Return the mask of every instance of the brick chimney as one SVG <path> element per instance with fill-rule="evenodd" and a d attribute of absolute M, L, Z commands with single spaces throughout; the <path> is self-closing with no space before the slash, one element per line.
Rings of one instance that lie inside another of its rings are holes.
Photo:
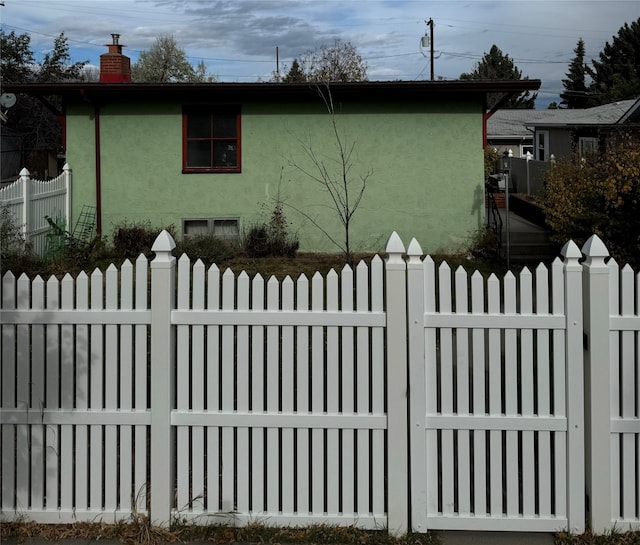
<path fill-rule="evenodd" d="M 122 83 L 131 82 L 131 73 L 130 58 L 122 54 L 123 45 L 119 45 L 119 34 L 111 34 L 113 43 L 107 45 L 108 52 L 100 56 L 100 82 L 111 83 Z"/>

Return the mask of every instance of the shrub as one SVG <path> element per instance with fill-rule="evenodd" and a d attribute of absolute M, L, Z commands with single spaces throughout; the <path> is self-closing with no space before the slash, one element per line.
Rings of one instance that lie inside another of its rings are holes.
<path fill-rule="evenodd" d="M 141 253 L 150 258 L 152 254 L 151 249 L 155 240 L 162 230 L 165 229 L 175 238 L 175 227 L 171 225 L 167 227 L 152 227 L 150 221 L 142 221 L 130 223 L 125 220 L 121 223 L 115 226 L 112 237 L 114 253 L 120 258 L 136 259 Z"/>
<path fill-rule="evenodd" d="M 500 159 L 500 155 L 495 148 L 489 146 L 484 149 L 484 174 L 485 180 L 492 174 L 496 173 L 498 166 L 498 162 Z"/>
<path fill-rule="evenodd" d="M 8 271 L 12 271 L 17 277 L 21 272 L 31 273 L 39 267 L 40 259 L 33 253 L 31 245 L 25 241 L 21 228 L 17 223 L 16 219 L 10 210 L 8 205 L 0 205 L 0 272 L 3 274 Z"/>
<path fill-rule="evenodd" d="M 637 219 L 640 215 L 640 140 L 635 136 L 627 134 L 611 134 L 604 153 L 583 159 L 577 157 L 556 163 L 547 174 L 544 204 L 547 223 L 554 233 L 553 237 L 556 242 L 563 243 L 571 239 L 580 246 L 593 234 L 597 234 L 607 246 L 611 255 L 621 264 L 628 263 L 634 266 L 640 265 L 640 223 Z"/>
<path fill-rule="evenodd" d="M 297 236 L 289 234 L 289 224 L 286 219 L 282 207 L 282 203 L 278 201 L 275 206 L 272 212 L 271 217 L 268 223 L 257 224 L 250 227 L 244 236 L 243 247 L 246 254 L 250 257 L 258 258 L 270 256 L 279 257 L 295 257 L 299 246 L 299 242 Z"/>
<path fill-rule="evenodd" d="M 176 248 L 175 255 L 179 256 L 186 253 L 193 262 L 200 259 L 207 267 L 214 263 L 221 263 L 235 256 L 236 250 L 233 245 L 213 235 L 203 234 L 189 237 L 177 243 Z"/>

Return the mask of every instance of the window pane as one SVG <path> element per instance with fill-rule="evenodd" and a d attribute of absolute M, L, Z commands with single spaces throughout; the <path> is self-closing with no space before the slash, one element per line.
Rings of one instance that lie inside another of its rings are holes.
<path fill-rule="evenodd" d="M 217 138 L 224 137 L 236 137 L 236 115 L 229 113 L 216 113 L 214 116 L 214 121 L 213 136 Z"/>
<path fill-rule="evenodd" d="M 207 141 L 190 141 L 187 145 L 187 167 L 211 167 L 211 158 L 210 141 L 206 140 Z"/>
<path fill-rule="evenodd" d="M 235 141 L 216 141 L 214 144 L 214 167 L 237 167 L 237 153 Z"/>
<path fill-rule="evenodd" d="M 211 116 L 207 114 L 188 114 L 188 123 L 187 138 L 211 138 L 211 128 L 210 124 Z"/>

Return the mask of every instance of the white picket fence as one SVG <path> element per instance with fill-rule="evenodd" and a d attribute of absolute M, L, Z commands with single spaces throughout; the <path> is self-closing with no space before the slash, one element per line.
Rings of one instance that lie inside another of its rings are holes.
<path fill-rule="evenodd" d="M 175 516 L 198 523 L 343 524 L 401 532 L 440 529 L 531 531 L 581 530 L 585 529 L 585 488 L 590 494 L 590 520 L 596 532 L 618 525 L 638 527 L 638 415 L 637 316 L 638 280 L 628 266 L 620 273 L 597 237 L 585 244 L 586 261 L 573 242 L 564 247 L 563 260 L 499 280 L 435 265 L 413 240 L 407 251 L 396 234 L 389 239 L 386 262 L 376 256 L 370 264 L 282 282 L 239 274 L 172 257 L 173 241 L 165 231 L 154 244 L 155 258 L 149 265 L 145 258 L 74 279 L 16 279 L 8 272 L 2 280 L 1 521 L 19 518 L 47 522 L 126 519 L 133 512 L 148 514 L 157 524 L 167 524 Z"/>
<path fill-rule="evenodd" d="M 70 231 L 71 211 L 71 169 L 66 163 L 62 172 L 58 177 L 48 181 L 43 181 L 31 179 L 29 171 L 23 168 L 17 181 L 0 189 L 0 204 L 8 206 L 15 219 L 16 224 L 20 226 L 25 240 L 31 243 L 34 251 L 37 255 L 44 256 L 47 242 L 46 235 L 51 228 L 45 217 L 49 217 L 54 221 L 65 220 L 66 229 Z"/>

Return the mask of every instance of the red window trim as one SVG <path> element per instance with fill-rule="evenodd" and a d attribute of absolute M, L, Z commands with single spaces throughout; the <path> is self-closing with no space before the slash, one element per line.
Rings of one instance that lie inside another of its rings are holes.
<path fill-rule="evenodd" d="M 241 135 L 241 110 L 239 106 L 213 105 L 196 105 L 183 107 L 182 120 L 182 174 L 213 173 L 240 173 L 242 164 L 241 159 L 242 140 Z M 188 142 L 187 135 L 187 120 L 190 112 L 199 113 L 207 112 L 212 115 L 215 115 L 216 110 L 236 110 L 236 153 L 237 165 L 233 167 L 217 167 L 213 166 L 207 167 L 191 167 L 187 165 L 187 146 Z"/>

